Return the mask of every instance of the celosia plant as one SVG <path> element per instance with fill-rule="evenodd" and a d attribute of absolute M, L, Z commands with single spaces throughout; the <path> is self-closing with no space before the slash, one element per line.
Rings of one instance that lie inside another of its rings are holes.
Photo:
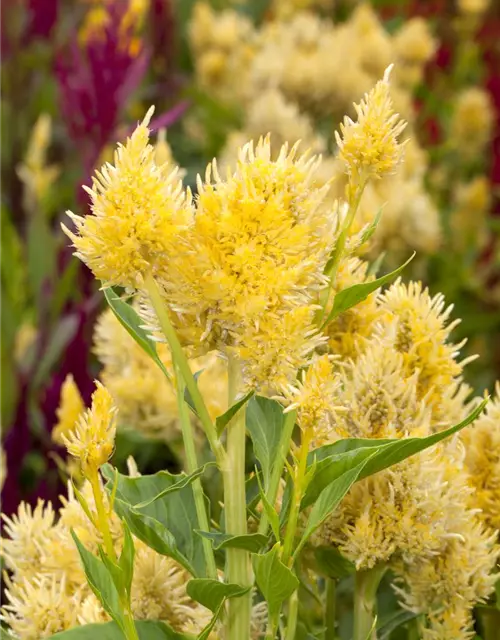
<path fill-rule="evenodd" d="M 358 119 L 346 119 L 336 140 L 346 168 L 345 200 L 333 202 L 322 172 L 322 160 L 287 144 L 275 150 L 269 137 L 243 145 L 234 164 L 221 176 L 214 160 L 198 180 L 195 198 L 184 186 L 168 155 L 156 153 L 149 141 L 148 115 L 110 162 L 97 172 L 91 189 L 92 211 L 86 218 L 70 214 L 75 230 L 65 229 L 79 256 L 101 282 L 109 307 L 96 329 L 96 350 L 105 367 L 86 411 L 72 379 L 64 384 L 56 434 L 79 466 L 57 519 L 51 505 L 21 506 L 17 516 L 6 518 L 5 561 L 10 573 L 2 615 L 15 637 L 33 640 L 54 635 L 63 639 L 102 637 L 132 640 L 205 638 L 291 640 L 303 633 L 336 637 L 335 586 L 340 572 L 355 574 L 353 640 L 376 639 L 376 593 L 382 576 L 391 569 L 395 591 L 423 639 L 470 638 L 473 607 L 494 591 L 494 569 L 500 552 L 490 520 L 477 513 L 466 465 L 475 459 L 464 455 L 457 433 L 480 415 L 485 403 L 467 402 L 468 390 L 460 380 L 466 360 L 458 361 L 459 346 L 449 340 L 454 325 L 441 295 L 433 297 L 418 283 L 396 284 L 379 293 L 403 268 L 377 279 L 354 253 L 376 232 L 377 218 L 359 223 L 360 197 L 371 182 L 395 171 L 404 154 L 403 122 L 393 110 L 388 71 L 356 108 Z M 141 476 L 131 459 L 128 477 L 111 466 L 117 423 L 132 427 L 170 430 L 173 423 L 183 436 L 185 472 Z M 221 509 L 209 511 L 203 483 L 209 473 L 222 482 Z M 318 622 L 303 614 L 298 592 L 314 593 L 322 608 Z M 212 453 L 208 462 L 200 463 L 199 437 L 204 437 Z M 228 405 L 218 395 L 227 378 Z"/>

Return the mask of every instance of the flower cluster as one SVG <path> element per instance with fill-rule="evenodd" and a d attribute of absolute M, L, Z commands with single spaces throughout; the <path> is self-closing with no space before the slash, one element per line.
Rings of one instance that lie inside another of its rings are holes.
<path fill-rule="evenodd" d="M 315 544 L 335 546 L 361 570 L 387 565 L 397 576 L 397 593 L 404 606 L 416 612 L 428 614 L 422 623 L 421 634 L 426 639 L 469 638 L 472 606 L 485 600 L 492 591 L 496 578 L 493 571 L 500 552 L 490 518 L 478 514 L 474 484 L 495 486 L 490 470 L 495 468 L 483 459 L 487 451 L 495 452 L 490 439 L 485 443 L 473 430 L 460 441 L 456 439 L 413 457 L 354 485 L 337 509 L 316 534 Z M 460 346 L 450 342 L 450 334 L 457 322 L 449 322 L 451 308 L 446 308 L 442 295 L 432 297 L 418 282 L 407 286 L 397 282 L 383 293 L 374 294 L 365 302 L 366 316 L 360 306 L 358 322 L 353 310 L 327 327 L 329 355 L 323 355 L 286 399 L 297 411 L 299 425 L 316 433 L 312 440 L 314 448 L 344 438 L 395 438 L 424 437 L 464 418 L 470 407 L 467 400 L 469 390 L 461 381 L 462 369 L 468 360 L 457 361 Z M 485 438 L 489 438 L 495 417 L 495 408 L 477 422 Z M 340 267 L 356 267 L 354 282 L 364 280 L 365 270 L 359 260 L 350 258 Z M 494 497 L 484 491 L 483 512 L 492 514 Z M 354 334 L 348 342 L 345 336 L 352 330 Z M 349 358 L 337 361 L 339 355 Z"/>
<path fill-rule="evenodd" d="M 2 610 L 2 617 L 16 636 L 25 640 L 38 640 L 79 625 L 108 621 L 108 616 L 86 582 L 77 549 L 70 534 L 73 529 L 86 547 L 95 552 L 102 541 L 96 530 L 90 526 L 87 518 L 70 485 L 67 498 L 62 498 L 63 503 L 57 522 L 51 505 L 40 502 L 33 510 L 22 502 L 17 514 L 10 518 L 4 517 L 5 525 L 2 552 L 7 567 L 11 572 L 5 593 L 6 597 Z M 132 590 L 132 611 L 137 620 L 148 619 L 163 620 L 181 632 L 198 634 L 210 618 L 210 612 L 187 596 L 185 587 L 188 577 L 187 572 L 171 558 L 160 555 L 136 539 L 136 557 Z M 118 517 L 111 515 L 111 529 L 114 542 L 119 549 L 122 543 L 122 531 Z M 93 498 L 89 483 L 84 483 L 81 491 L 88 504 L 93 506 Z"/>

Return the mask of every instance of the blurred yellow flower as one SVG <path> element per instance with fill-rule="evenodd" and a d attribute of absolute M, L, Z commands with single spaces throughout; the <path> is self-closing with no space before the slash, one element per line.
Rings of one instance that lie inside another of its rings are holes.
<path fill-rule="evenodd" d="M 451 144 L 467 157 L 474 157 L 482 152 L 491 139 L 495 118 L 492 102 L 488 92 L 478 87 L 472 87 L 464 90 L 456 97 L 455 108 L 450 126 Z"/>
<path fill-rule="evenodd" d="M 85 409 L 85 405 L 72 375 L 68 374 L 62 386 L 59 404 L 56 414 L 58 420 L 52 431 L 51 436 L 53 441 L 60 445 L 64 445 L 63 436 L 68 436 L 74 429 L 79 418 Z"/>
<path fill-rule="evenodd" d="M 23 199 L 26 210 L 32 215 L 38 214 L 53 184 L 57 179 L 60 173 L 60 168 L 56 165 L 47 164 L 47 152 L 52 136 L 52 122 L 49 114 L 41 114 L 37 120 L 31 132 L 28 149 L 24 158 L 17 168 L 17 173 L 24 187 Z"/>

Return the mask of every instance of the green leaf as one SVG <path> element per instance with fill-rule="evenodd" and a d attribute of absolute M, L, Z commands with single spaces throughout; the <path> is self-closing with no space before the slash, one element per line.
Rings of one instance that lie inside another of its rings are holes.
<path fill-rule="evenodd" d="M 129 334 L 154 361 L 160 368 L 167 378 L 171 378 L 165 366 L 157 354 L 156 346 L 147 333 L 141 326 L 142 322 L 139 316 L 134 309 L 130 305 L 120 298 L 113 288 L 109 287 L 104 290 L 104 295 L 107 302 L 119 321 Z"/>
<path fill-rule="evenodd" d="M 444 440 L 467 426 L 481 414 L 488 401 L 484 400 L 464 421 L 445 430 L 424 438 L 404 438 L 395 440 L 359 439 L 344 439 L 317 449 L 309 454 L 309 466 L 316 460 L 316 472 L 306 492 L 300 508 L 304 509 L 314 503 L 325 488 L 348 471 L 361 463 L 366 462 L 360 472 L 360 479 L 381 471 Z"/>
<path fill-rule="evenodd" d="M 160 553 L 174 558 L 196 577 L 206 577 L 206 568 L 202 539 L 193 532 L 199 528 L 192 488 L 189 484 L 193 478 L 184 474 L 175 475 L 162 470 L 156 474 L 132 478 L 118 473 L 115 503 L 114 507 L 116 512 L 125 519 L 133 534 Z M 115 481 L 115 474 L 111 465 L 105 465 L 101 470 L 106 481 L 106 490 L 111 494 Z M 156 498 L 162 493 L 162 499 Z"/>
<path fill-rule="evenodd" d="M 196 640 L 208 640 L 209 637 L 217 621 L 221 614 L 223 609 L 224 603 L 221 603 L 219 607 L 215 612 L 211 620 L 210 621 L 198 636 Z"/>
<path fill-rule="evenodd" d="M 355 565 L 341 554 L 339 550 L 332 546 L 320 546 L 314 548 L 314 553 L 319 573 L 329 578 L 338 579 L 345 578 L 355 573 L 356 569 Z"/>
<path fill-rule="evenodd" d="M 93 624 L 78 626 L 63 632 L 57 633 L 50 637 L 59 640 L 124 640 L 123 633 L 117 624 L 113 622 L 107 622 L 109 623 Z M 165 623 L 154 621 L 134 621 L 140 640 L 188 640 L 193 637 L 175 631 Z"/>
<path fill-rule="evenodd" d="M 284 422 L 283 407 L 276 401 L 260 396 L 253 396 L 248 403 L 246 414 L 246 426 L 253 443 L 255 456 L 260 463 L 264 477 L 265 485 L 267 487 L 272 468 L 278 452 L 281 434 L 283 429 Z"/>
<path fill-rule="evenodd" d="M 212 611 L 213 613 L 217 612 L 224 601 L 229 598 L 235 597 L 239 597 L 247 593 L 251 587 L 243 587 L 237 584 L 225 583 L 212 579 L 191 579 L 186 586 L 186 592 L 190 597 Z"/>
<path fill-rule="evenodd" d="M 215 551 L 227 548 L 234 548 L 243 549 L 257 554 L 268 542 L 268 537 L 262 534 L 256 533 L 241 535 L 231 535 L 218 532 L 208 532 L 197 530 L 196 533 L 201 536 L 210 540 Z"/>
<path fill-rule="evenodd" d="M 364 230 L 362 234 L 360 239 L 362 244 L 368 241 L 373 235 L 376 230 L 380 220 L 382 213 L 382 208 L 380 208 L 374 219 L 372 221 Z"/>
<path fill-rule="evenodd" d="M 261 592 L 268 604 L 269 614 L 271 618 L 278 613 L 283 602 L 290 597 L 299 586 L 299 581 L 289 568 L 279 559 L 279 550 L 280 546 L 278 542 L 270 551 L 265 554 L 259 555 L 255 554 L 252 556 L 256 582 Z"/>
<path fill-rule="evenodd" d="M 159 554 L 168 556 L 174 559 L 193 575 L 197 575 L 197 570 L 187 555 L 182 552 L 178 545 L 174 534 L 163 523 L 152 517 L 136 511 L 127 503 L 119 499 L 115 499 L 115 511 L 128 525 L 132 533 Z"/>
<path fill-rule="evenodd" d="M 135 553 L 135 548 L 132 536 L 129 528 L 125 521 L 123 523 L 124 537 L 122 551 L 118 563 L 123 573 L 126 593 L 130 596 L 133 577 Z"/>
<path fill-rule="evenodd" d="M 45 382 L 51 371 L 57 363 L 67 346 L 76 334 L 79 324 L 78 317 L 74 313 L 61 319 L 57 324 L 51 333 L 48 344 L 34 374 L 32 381 L 33 388 L 37 388 L 41 384 Z"/>
<path fill-rule="evenodd" d="M 192 411 L 195 415 L 198 415 L 197 412 L 194 402 L 189 391 L 186 386 L 184 393 L 184 399 Z M 202 369 L 193 374 L 193 376 L 195 381 L 197 384 L 198 379 L 205 369 Z"/>
<path fill-rule="evenodd" d="M 415 255 L 414 254 L 401 266 L 392 272 L 373 281 L 353 285 L 339 292 L 335 296 L 333 306 L 322 326 L 323 328 L 342 313 L 364 300 L 372 293 L 395 278 L 411 261 Z"/>
<path fill-rule="evenodd" d="M 213 467 L 217 465 L 213 462 L 209 462 L 196 470 L 191 474 L 188 475 L 183 473 L 177 475 L 171 474 L 167 471 L 161 471 L 157 473 L 167 475 L 173 480 L 173 484 L 167 487 L 151 499 L 142 502 L 135 505 L 135 509 L 139 510 L 149 506 L 156 501 L 189 485 L 196 479 L 203 475 L 208 467 Z"/>
<path fill-rule="evenodd" d="M 71 534 L 76 545 L 82 562 L 86 577 L 90 587 L 101 603 L 106 612 L 114 619 L 121 629 L 125 628 L 123 614 L 120 604 L 119 595 L 112 576 L 104 564 L 83 546 L 74 531 L 71 529 Z"/>
<path fill-rule="evenodd" d="M 228 424 L 232 419 L 238 412 L 250 399 L 254 394 L 254 390 L 250 390 L 246 395 L 230 407 L 225 413 L 220 416 L 216 418 L 216 429 L 219 436 L 221 436 L 225 429 Z"/>
<path fill-rule="evenodd" d="M 386 616 L 385 616 L 378 621 L 377 628 L 377 640 L 390 640 L 391 635 L 395 630 L 421 615 L 410 611 L 398 610 Z"/>
<path fill-rule="evenodd" d="M 258 483 L 260 497 L 265 511 L 272 529 L 274 535 L 277 542 L 280 542 L 281 539 L 280 534 L 280 516 L 277 511 L 275 507 L 270 503 L 266 495 L 261 483 L 258 471 L 255 475 Z"/>
<path fill-rule="evenodd" d="M 312 534 L 333 511 L 347 493 L 351 487 L 359 478 L 362 470 L 368 461 L 368 459 L 363 461 L 355 467 L 350 469 L 344 473 L 322 491 L 311 510 L 304 533 L 295 553 L 296 556 Z"/>

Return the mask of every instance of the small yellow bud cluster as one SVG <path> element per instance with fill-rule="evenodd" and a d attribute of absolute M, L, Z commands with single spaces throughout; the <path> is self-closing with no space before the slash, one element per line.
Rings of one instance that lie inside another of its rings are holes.
<path fill-rule="evenodd" d="M 101 383 L 96 382 L 97 387 L 92 396 L 92 407 L 81 415 L 73 431 L 66 435 L 62 433 L 61 437 L 69 453 L 80 460 L 82 472 L 86 477 L 97 472 L 100 467 L 107 462 L 113 453 L 116 428 L 115 424 L 116 418 L 116 413 L 111 396 L 105 387 Z"/>
<path fill-rule="evenodd" d="M 336 131 L 336 139 L 339 149 L 340 156 L 345 162 L 353 180 L 365 181 L 369 176 L 380 177 L 393 173 L 403 154 L 403 145 L 397 140 L 407 124 L 394 112 L 389 90 L 389 78 L 392 65 L 386 71 L 384 76 L 359 104 L 354 104 L 358 117 L 356 122 L 346 116 L 344 123 L 340 125 L 341 135 Z"/>

